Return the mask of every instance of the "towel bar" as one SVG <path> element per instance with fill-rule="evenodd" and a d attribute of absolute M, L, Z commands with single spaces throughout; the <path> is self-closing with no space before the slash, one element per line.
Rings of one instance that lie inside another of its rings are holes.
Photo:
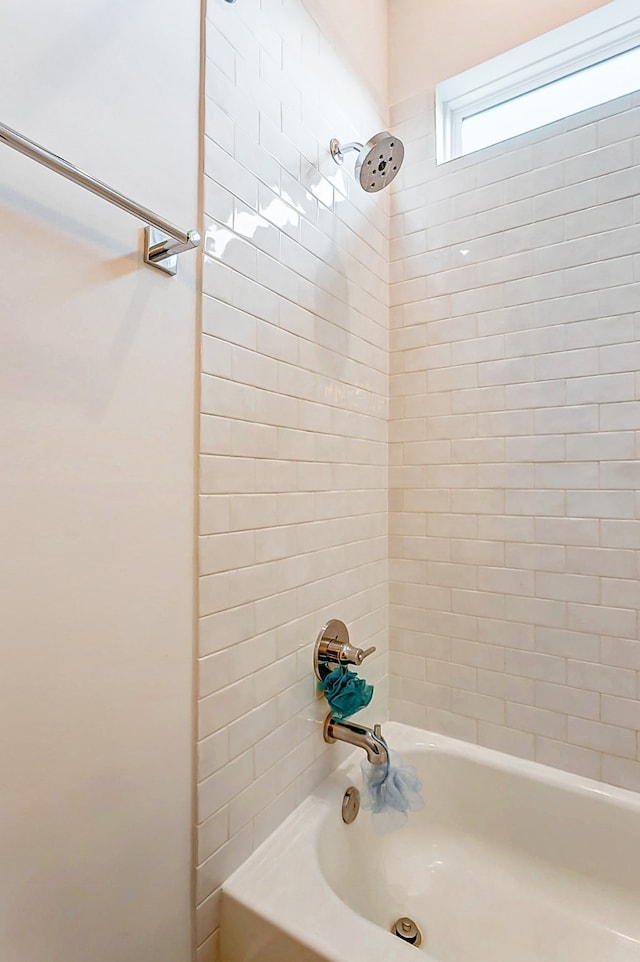
<path fill-rule="evenodd" d="M 64 159 L 56 155 L 7 126 L 0 123 L 0 141 L 4 143 L 109 202 L 146 222 L 144 258 L 146 263 L 171 275 L 175 275 L 177 271 L 177 254 L 199 247 L 201 241 L 200 234 L 195 230 L 183 231 L 146 208 L 114 190 L 99 180 L 87 174 Z"/>

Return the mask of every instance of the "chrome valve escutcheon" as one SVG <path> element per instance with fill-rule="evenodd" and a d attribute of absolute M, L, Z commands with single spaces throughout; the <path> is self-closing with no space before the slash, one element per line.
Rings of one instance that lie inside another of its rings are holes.
<path fill-rule="evenodd" d="M 314 651 L 314 673 L 321 682 L 333 670 L 340 665 L 361 665 L 364 659 L 376 651 L 375 645 L 363 650 L 350 644 L 348 630 L 344 622 L 337 619 L 332 619 L 323 626 L 316 640 Z"/>

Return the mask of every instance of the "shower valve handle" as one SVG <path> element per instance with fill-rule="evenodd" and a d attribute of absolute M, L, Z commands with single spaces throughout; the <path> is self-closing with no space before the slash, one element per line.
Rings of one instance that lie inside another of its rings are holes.
<path fill-rule="evenodd" d="M 317 638 L 314 651 L 314 671 L 318 679 L 322 681 L 331 670 L 331 666 L 352 664 L 360 666 L 364 659 L 376 651 L 375 645 L 364 650 L 350 644 L 348 630 L 343 622 L 333 618 L 321 630 Z"/>
<path fill-rule="evenodd" d="M 365 650 L 355 647 L 350 644 L 340 645 L 332 645 L 329 642 L 326 653 L 330 659 L 341 664 L 350 664 L 361 665 L 364 659 L 376 651 L 376 647 L 373 646 Z"/>
<path fill-rule="evenodd" d="M 364 650 L 360 649 L 356 649 L 356 659 L 355 664 L 360 665 L 363 660 L 376 651 L 376 647 L 372 646 Z"/>

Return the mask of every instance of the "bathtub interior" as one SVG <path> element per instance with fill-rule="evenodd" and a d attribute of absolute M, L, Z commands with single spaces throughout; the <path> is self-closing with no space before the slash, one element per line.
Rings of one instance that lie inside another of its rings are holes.
<path fill-rule="evenodd" d="M 348 827 L 327 816 L 318 833 L 317 856 L 323 875 L 334 892 L 356 913 L 386 930 L 402 915 L 414 919 L 423 934 L 422 951 L 443 962 L 637 962 L 640 958 L 640 809 L 633 798 L 615 797 L 600 785 L 575 782 L 539 766 L 504 766 L 502 756 L 485 752 L 481 761 L 434 746 L 404 757 L 422 773 L 426 810 L 411 814 L 406 828 L 383 837 L 373 833 L 368 815 L 364 813 Z"/>
<path fill-rule="evenodd" d="M 422 775 L 426 808 L 410 815 L 407 826 L 389 835 L 377 836 L 366 810 L 349 826 L 342 824 L 339 805 L 347 785 L 361 785 L 359 752 L 352 755 L 225 884 L 223 895 L 223 961 L 232 962 L 411 962 L 411 958 L 447 962 L 640 962 L 640 796 L 392 722 L 385 729 L 390 742 Z M 425 941 L 419 950 L 390 935 L 389 926 L 402 915 L 412 917 L 423 931 Z"/>

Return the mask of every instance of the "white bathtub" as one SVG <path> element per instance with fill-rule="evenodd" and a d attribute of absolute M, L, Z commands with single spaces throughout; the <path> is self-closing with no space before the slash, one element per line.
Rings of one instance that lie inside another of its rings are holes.
<path fill-rule="evenodd" d="M 222 955 L 224 962 L 442 962 L 640 962 L 640 795 L 403 725 L 388 722 L 383 729 L 387 742 L 420 770 L 426 807 L 423 812 L 410 813 L 408 825 L 391 835 L 377 836 L 372 829 L 370 812 L 362 810 L 353 825 L 343 825 L 340 812 L 343 793 L 350 784 L 361 785 L 359 750 L 296 811 L 224 884 L 222 916 Z M 412 917 L 425 935 L 421 949 L 406 944 L 387 930 L 400 915 Z"/>

